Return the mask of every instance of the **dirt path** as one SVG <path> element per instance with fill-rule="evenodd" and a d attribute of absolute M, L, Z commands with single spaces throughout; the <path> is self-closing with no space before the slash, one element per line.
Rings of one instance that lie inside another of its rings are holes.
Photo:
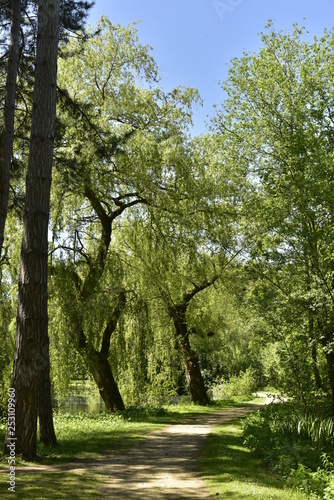
<path fill-rule="evenodd" d="M 216 413 L 185 420 L 153 434 L 143 442 L 122 456 L 109 458 L 108 467 L 111 478 L 109 484 L 104 487 L 101 498 L 158 500 L 162 499 L 175 500 L 188 499 L 194 500 L 211 498 L 198 472 L 198 459 L 206 438 L 214 426 L 246 414 L 255 408 L 242 408 L 230 409 Z"/>
<path fill-rule="evenodd" d="M 149 500 L 195 500 L 212 498 L 207 491 L 198 471 L 198 460 L 201 449 L 208 435 L 216 425 L 227 422 L 251 412 L 263 405 L 253 405 L 249 407 L 234 408 L 223 410 L 215 413 L 189 418 L 154 433 L 126 453 L 119 455 L 111 455 L 107 453 L 99 459 L 87 460 L 48 466 L 40 466 L 29 468 L 31 472 L 52 472 L 69 471 L 80 474 L 99 474 L 100 486 L 98 498 L 104 498 L 122 500 L 144 499 Z"/>
<path fill-rule="evenodd" d="M 104 498 L 122 500 L 142 499 L 149 500 L 195 500 L 211 498 L 198 471 L 198 460 L 201 449 L 208 435 L 216 425 L 229 421 L 253 411 L 261 406 L 253 406 L 222 410 L 216 413 L 189 418 L 156 432 L 124 454 L 120 455 L 106 455 L 102 458 L 87 462 L 77 462 L 51 467 L 46 467 L 47 471 L 71 470 L 72 472 L 81 473 L 85 472 L 102 474 L 104 479 L 99 492 L 99 498 Z"/>

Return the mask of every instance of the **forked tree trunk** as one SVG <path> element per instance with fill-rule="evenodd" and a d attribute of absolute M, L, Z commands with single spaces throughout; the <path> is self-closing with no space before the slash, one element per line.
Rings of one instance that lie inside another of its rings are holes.
<path fill-rule="evenodd" d="M 191 290 L 183 295 L 183 299 L 179 304 L 175 304 L 166 293 L 162 293 L 167 306 L 167 311 L 174 323 L 175 329 L 175 348 L 181 353 L 183 360 L 189 389 L 192 401 L 202 405 L 209 405 L 209 400 L 202 375 L 200 368 L 198 357 L 191 347 L 189 339 L 189 333 L 186 316 L 187 308 L 194 296 L 211 286 L 218 278 L 218 274 L 215 272 L 211 280 L 206 280 L 199 284 L 194 286 Z"/>
<path fill-rule="evenodd" d="M 16 85 L 19 55 L 20 26 L 21 0 L 12 0 L 11 27 L 7 69 L 6 86 L 3 120 L 3 128 L 0 146 L 0 256 L 1 256 L 4 240 L 5 225 L 7 216 L 10 178 L 10 168 L 13 149 L 14 131 L 15 103 Z"/>
<path fill-rule="evenodd" d="M 49 377 L 49 369 L 47 291 L 48 269 L 48 229 L 50 196 L 56 105 L 57 58 L 59 23 L 59 0 L 38 0 L 38 25 L 33 106 L 28 168 L 27 172 L 25 205 L 23 221 L 23 237 L 22 241 L 16 335 L 13 375 L 13 385 L 16 395 L 16 453 L 31 458 L 36 457 L 36 436 L 38 407 L 42 407 L 39 400 L 40 390 L 49 390 L 51 382 L 40 377 Z M 47 396 L 44 409 L 52 415 L 51 401 Z M 5 448 L 10 438 L 9 429 L 7 429 Z M 42 424 L 47 432 L 50 420 L 46 425 Z"/>

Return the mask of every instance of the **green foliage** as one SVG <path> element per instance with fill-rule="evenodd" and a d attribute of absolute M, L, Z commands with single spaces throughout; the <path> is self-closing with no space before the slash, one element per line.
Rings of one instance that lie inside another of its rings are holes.
<path fill-rule="evenodd" d="M 245 443 L 253 452 L 257 456 L 270 465 L 272 469 L 284 476 L 289 487 L 295 488 L 308 494 L 312 498 L 329 498 L 334 469 L 333 467 L 334 453 L 333 441 L 334 431 L 333 419 L 317 416 L 313 413 L 306 416 L 294 405 L 290 403 L 272 404 L 260 411 L 247 417 L 243 425 L 243 434 Z M 319 415 L 320 405 L 317 409 Z"/>
<path fill-rule="evenodd" d="M 263 315 L 271 327 L 270 334 L 279 344 L 280 356 L 287 375 L 282 381 L 289 393 L 306 402 L 307 394 L 316 388 L 328 391 L 328 372 L 323 370 L 317 380 L 313 380 L 313 369 L 318 363 L 311 360 L 311 346 L 315 345 L 319 359 L 319 370 L 333 355 L 332 335 L 334 320 L 334 305 L 332 293 L 333 265 L 333 139 L 333 125 L 328 112 L 333 102 L 333 31 L 325 31 L 322 37 L 307 41 L 305 29 L 295 26 L 292 32 L 276 32 L 270 24 L 266 33 L 262 35 L 262 47 L 257 54 L 244 53 L 242 57 L 232 61 L 227 80 L 222 86 L 227 96 L 213 121 L 213 128 L 225 149 L 221 161 L 238 166 L 246 179 L 242 210 L 241 237 L 247 250 L 248 271 L 257 277 L 260 290 L 256 291 Z"/>
<path fill-rule="evenodd" d="M 293 469 L 287 479 L 286 483 L 288 487 L 301 491 L 307 494 L 308 498 L 315 499 L 322 498 L 326 500 L 331 500 L 333 497 L 333 493 L 334 467 L 332 463 L 329 463 L 325 453 L 322 458 L 323 459 L 323 463 L 322 467 L 318 467 L 317 471 L 313 472 L 310 469 L 299 463 L 296 470 Z"/>
<path fill-rule="evenodd" d="M 129 301 L 123 316 L 112 338 L 110 358 L 118 384 L 126 405 L 140 405 L 150 407 L 158 406 L 167 402 L 176 394 L 180 369 L 180 360 L 174 347 L 173 333 L 170 328 L 162 323 L 153 304 L 149 302 L 148 297 L 142 297 L 138 296 Z M 143 293 L 143 290 L 138 290 L 138 293 Z"/>

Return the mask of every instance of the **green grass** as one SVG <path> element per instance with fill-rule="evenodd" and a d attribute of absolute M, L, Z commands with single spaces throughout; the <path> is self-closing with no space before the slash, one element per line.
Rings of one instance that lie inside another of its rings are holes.
<path fill-rule="evenodd" d="M 249 450 L 243 444 L 241 418 L 230 423 L 217 427 L 210 435 L 202 451 L 200 461 L 200 472 L 211 494 L 218 498 L 242 500 L 250 499 L 263 500 L 305 500 L 309 497 L 302 493 L 284 488 L 284 480 L 276 475 L 272 474 L 258 459 L 254 458 Z"/>
<path fill-rule="evenodd" d="M 85 474 L 69 472 L 52 472 L 54 473 L 41 472 L 27 473 L 19 471 L 16 475 L 16 486 L 15 493 L 8 491 L 6 474 L 1 474 L 0 490 L 1 500 L 7 500 L 17 498 L 24 500 L 43 500 L 48 499 L 52 500 L 57 499 L 84 500 L 97 500 L 99 497 L 97 492 L 103 480 L 102 477 L 85 472 Z"/>

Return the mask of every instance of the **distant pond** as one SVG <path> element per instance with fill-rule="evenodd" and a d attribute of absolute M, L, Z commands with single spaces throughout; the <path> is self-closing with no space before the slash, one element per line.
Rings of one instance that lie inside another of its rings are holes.
<path fill-rule="evenodd" d="M 73 414 L 81 412 L 86 412 L 99 413 L 105 410 L 106 408 L 105 404 L 102 399 L 96 387 L 92 384 L 88 382 L 80 382 L 82 383 L 73 384 L 69 396 L 63 397 L 58 409 L 62 413 L 68 413 Z"/>
<path fill-rule="evenodd" d="M 86 412 L 99 413 L 105 410 L 106 408 L 105 404 L 101 398 L 97 398 L 93 399 L 82 396 L 70 396 L 66 398 L 65 397 L 59 409 L 60 413 L 68 413 L 73 414 L 81 412 Z"/>

